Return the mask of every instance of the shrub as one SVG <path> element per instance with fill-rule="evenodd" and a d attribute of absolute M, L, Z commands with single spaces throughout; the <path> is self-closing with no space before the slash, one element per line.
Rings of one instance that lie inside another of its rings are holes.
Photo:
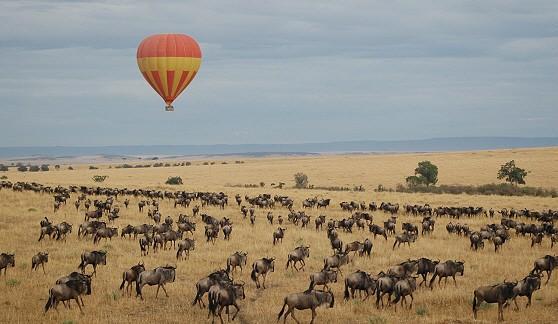
<path fill-rule="evenodd" d="M 23 165 L 19 165 L 21 166 L 18 166 L 17 170 L 21 172 L 25 172 L 28 171 L 28 167 Z"/>
<path fill-rule="evenodd" d="M 529 172 L 524 169 L 517 167 L 514 160 L 512 160 L 504 164 L 503 164 L 498 172 L 497 177 L 499 179 L 505 179 L 505 181 L 514 184 L 525 184 L 525 178 Z"/>
<path fill-rule="evenodd" d="M 204 163 L 203 161 L 203 165 L 209 165 L 209 162 L 205 161 Z"/>
<path fill-rule="evenodd" d="M 43 164 L 42 166 L 41 164 L 40 170 L 43 171 L 49 171 L 49 165 L 45 164 Z"/>
<path fill-rule="evenodd" d="M 422 316 L 427 315 L 428 312 L 426 307 L 422 306 L 418 306 L 420 307 L 417 307 L 416 312 L 417 315 Z"/>
<path fill-rule="evenodd" d="M 89 166 L 89 170 L 97 170 L 98 168 L 98 167 L 91 165 Z"/>
<path fill-rule="evenodd" d="M 2 164 L 0 164 L 0 171 L 7 171 L 9 170 L 7 166 L 5 166 Z"/>
<path fill-rule="evenodd" d="M 170 163 L 166 163 L 165 162 L 164 167 L 169 167 L 172 165 Z"/>
<path fill-rule="evenodd" d="M 15 279 L 10 279 L 6 281 L 6 285 L 10 287 L 14 287 L 19 285 L 20 283 L 20 281 Z"/>
<path fill-rule="evenodd" d="M 177 176 L 173 177 L 169 177 L 165 183 L 171 185 L 182 185 L 183 183 L 183 182 L 180 176 Z"/>
<path fill-rule="evenodd" d="M 187 166 L 191 166 L 192 163 L 188 161 L 189 162 L 185 162 L 184 165 Z"/>
<path fill-rule="evenodd" d="M 0 176 L 0 179 L 4 180 L 9 178 L 5 175 L 1 175 L 3 176 Z"/>
<path fill-rule="evenodd" d="M 69 165 L 68 170 L 74 170 L 74 169 L 71 165 L 70 167 Z"/>
<path fill-rule="evenodd" d="M 261 188 L 265 187 L 265 183 L 264 182 L 260 182 L 260 187 L 263 187 Z"/>
<path fill-rule="evenodd" d="M 55 165 L 54 168 L 55 166 L 55 170 L 59 170 L 60 169 L 60 165 Z"/>
<path fill-rule="evenodd" d="M 35 165 L 31 166 L 29 168 L 30 173 L 31 172 L 36 172 L 40 171 L 40 167 Z"/>
<path fill-rule="evenodd" d="M 308 186 L 308 176 L 305 174 L 301 172 L 299 172 L 294 175 L 295 185 L 296 188 L 307 188 Z"/>
<path fill-rule="evenodd" d="M 103 175 L 96 175 L 92 177 L 93 181 L 98 182 L 100 183 L 105 181 L 108 177 L 109 176 Z"/>

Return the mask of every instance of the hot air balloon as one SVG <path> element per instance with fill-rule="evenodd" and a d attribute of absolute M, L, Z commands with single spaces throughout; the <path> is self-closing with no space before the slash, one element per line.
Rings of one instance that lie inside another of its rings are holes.
<path fill-rule="evenodd" d="M 160 34 L 148 36 L 140 43 L 137 50 L 137 62 L 139 69 L 150 86 L 162 97 L 166 104 L 165 111 L 174 111 L 173 102 L 185 89 L 190 83 L 196 75 L 201 63 L 201 51 L 199 45 L 192 37 L 182 34 Z"/>

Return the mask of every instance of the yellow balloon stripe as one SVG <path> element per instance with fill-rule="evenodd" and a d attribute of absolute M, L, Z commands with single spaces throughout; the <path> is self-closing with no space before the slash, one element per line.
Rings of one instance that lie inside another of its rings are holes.
<path fill-rule="evenodd" d="M 138 65 L 141 72 L 145 72 L 148 76 L 152 84 L 156 86 L 159 93 L 165 100 L 176 97 L 185 89 L 197 72 L 201 64 L 201 59 L 192 57 L 145 57 L 137 59 Z M 158 72 L 162 89 L 159 88 L 152 74 L 154 71 Z M 167 74 L 168 71 L 174 71 L 174 76 L 168 81 Z M 180 82 L 183 73 L 188 73 L 186 80 L 184 82 Z M 171 91 L 169 94 L 169 81 L 172 82 L 171 87 Z"/>

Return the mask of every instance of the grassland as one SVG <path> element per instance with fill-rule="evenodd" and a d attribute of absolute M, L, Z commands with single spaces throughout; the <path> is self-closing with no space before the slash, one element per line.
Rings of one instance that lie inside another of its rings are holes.
<path fill-rule="evenodd" d="M 10 190 L 0 190 L 0 251 L 16 251 L 16 267 L 8 269 L 7 277 L 0 277 L 0 323 L 200 323 L 207 322 L 207 310 L 190 306 L 194 293 L 194 283 L 213 270 L 224 267 L 226 258 L 236 250 L 248 251 L 249 265 L 254 259 L 266 256 L 276 256 L 276 271 L 268 277 L 268 290 L 257 290 L 249 278 L 249 268 L 235 277 L 246 282 L 246 300 L 240 301 L 241 311 L 236 321 L 243 323 L 275 322 L 285 294 L 302 291 L 308 287 L 308 273 L 321 270 L 323 257 L 332 254 L 324 232 L 298 228 L 288 223 L 284 244 L 273 247 L 270 233 L 276 228 L 265 221 L 265 211 L 258 209 L 256 225 L 252 228 L 232 203 L 224 211 L 214 208 L 204 209 L 209 215 L 231 217 L 235 224 L 231 241 L 218 240 L 215 245 L 205 243 L 200 228 L 194 235 L 198 242 L 189 260 L 176 262 L 173 249 L 141 257 L 137 241 L 117 238 L 94 247 L 91 240 L 77 240 L 76 226 L 83 221 L 83 210 L 77 212 L 71 202 L 53 215 L 52 196 L 32 193 L 15 193 Z M 90 178 L 97 174 L 110 176 L 102 186 L 207 191 L 223 191 L 228 194 L 255 195 L 263 192 L 288 195 L 294 198 L 298 207 L 302 199 L 316 195 L 332 198 L 332 207 L 325 212 L 328 218 L 342 218 L 349 215 L 338 208 L 338 202 L 346 200 L 383 201 L 417 204 L 479 206 L 498 208 L 558 209 L 558 200 L 553 198 L 377 193 L 371 190 L 379 185 L 394 186 L 411 173 L 419 160 L 430 160 L 439 166 L 441 183 L 479 184 L 493 182 L 499 165 L 511 159 L 533 172 L 526 179 L 531 186 L 558 187 L 558 149 L 530 149 L 457 153 L 323 156 L 319 157 L 246 159 L 244 164 L 219 164 L 205 166 L 197 162 L 188 167 L 116 169 L 101 164 L 99 170 L 88 170 L 84 164 L 72 171 L 66 170 L 37 173 L 21 173 L 13 171 L 5 173 L 11 181 L 33 181 L 53 185 L 96 185 Z M 415 308 L 411 310 L 376 309 L 372 300 L 343 302 L 342 298 L 343 280 L 332 286 L 337 302 L 333 309 L 319 309 L 317 323 L 472 323 L 471 301 L 473 290 L 480 285 L 521 278 L 530 270 L 535 259 L 558 250 L 551 251 L 549 240 L 544 241 L 542 247 L 530 248 L 529 238 L 515 237 L 496 255 L 489 244 L 484 251 L 470 252 L 467 239 L 449 235 L 445 229 L 448 219 L 438 219 L 434 235 L 420 239 L 410 248 L 391 249 L 394 240 L 375 239 L 372 258 L 357 258 L 343 270 L 345 274 L 360 269 L 375 273 L 405 259 L 423 256 L 442 260 L 455 259 L 465 260 L 465 275 L 458 278 L 457 288 L 450 284 L 432 290 L 420 288 L 415 295 Z M 93 295 L 85 297 L 85 315 L 81 315 L 75 306 L 69 311 L 60 306 L 60 313 L 52 312 L 43 315 L 43 309 L 50 287 L 58 277 L 76 270 L 81 252 L 97 248 L 108 250 L 108 265 L 100 267 L 93 283 Z M 170 296 L 155 298 L 155 288 L 144 288 L 145 301 L 123 296 L 118 289 L 122 272 L 142 259 L 149 268 L 170 263 L 178 265 L 176 282 L 166 286 Z M 506 310 L 504 316 L 509 323 L 554 323 L 558 315 L 558 274 L 550 282 L 534 295 L 532 308 L 524 310 L 525 300 L 520 301 L 521 312 Z M 57 223 L 65 220 L 74 224 L 74 232 L 65 243 L 46 240 L 38 242 L 39 222 L 45 215 Z M 316 186 L 346 186 L 363 185 L 367 192 L 336 192 L 291 189 L 293 173 L 304 171 Z M 311 245 L 311 251 L 306 271 L 298 273 L 284 269 L 287 253 L 299 244 Z M 137 199 L 133 199 L 129 209 L 123 209 L 115 225 L 120 228 L 128 224 L 138 224 L 149 221 L 146 214 L 137 212 Z M 31 272 L 31 258 L 37 251 L 49 251 L 50 257 L 45 276 L 41 271 Z M 496 322 L 496 306 L 485 306 L 479 313 L 479 322 Z M 162 214 L 176 218 L 179 213 L 191 213 L 188 209 L 175 208 L 166 200 L 161 203 Z M 345 243 L 370 237 L 369 233 L 356 231 L 352 234 L 340 233 L 341 238 Z M 484 218 L 460 220 L 475 229 L 491 221 Z M 244 184 L 265 182 L 265 188 L 232 188 L 226 184 Z M 163 183 L 170 176 L 182 176 L 183 186 L 167 186 Z M 297 317 L 304 322 L 309 322 L 310 312 L 298 312 Z M 374 223 L 382 222 L 388 216 L 379 212 L 374 214 Z M 272 182 L 287 182 L 284 189 L 268 188 Z M 417 218 L 400 215 L 400 221 L 419 222 Z M 273 214 L 286 216 L 287 210 L 278 208 Z M 315 209 L 310 215 L 317 216 Z"/>

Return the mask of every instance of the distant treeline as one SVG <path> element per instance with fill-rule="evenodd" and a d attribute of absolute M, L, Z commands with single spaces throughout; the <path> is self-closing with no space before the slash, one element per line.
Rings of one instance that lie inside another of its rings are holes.
<path fill-rule="evenodd" d="M 558 197 L 558 191 L 554 188 L 546 189 L 548 188 L 525 186 L 519 186 L 508 183 L 492 183 L 475 186 L 476 185 L 460 185 L 456 184 L 452 185 L 426 186 L 407 186 L 400 184 L 396 185 L 395 192 L 416 193 L 452 194 L 486 195 L 519 196 L 551 197 L 553 198 Z M 392 189 L 388 189 L 380 185 L 376 191 L 393 191 Z"/>

